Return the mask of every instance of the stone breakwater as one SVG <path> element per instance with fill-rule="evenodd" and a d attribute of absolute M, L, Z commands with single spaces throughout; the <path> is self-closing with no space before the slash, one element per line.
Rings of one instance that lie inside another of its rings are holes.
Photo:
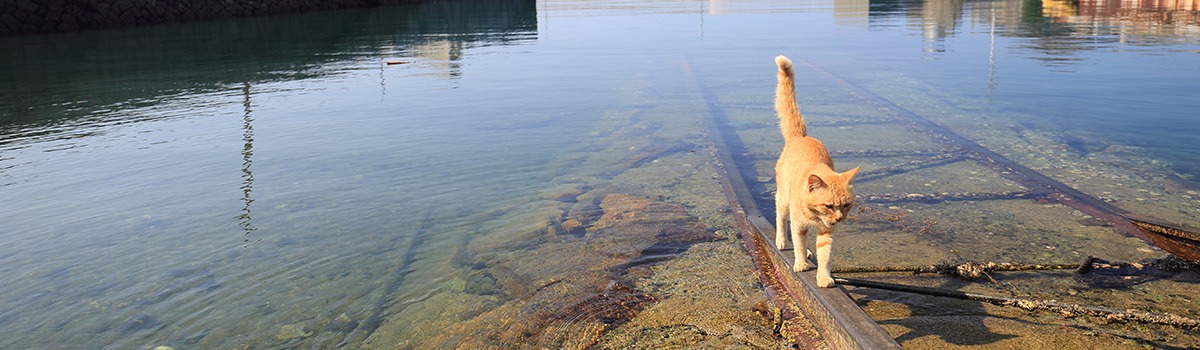
<path fill-rule="evenodd" d="M 150 25 L 168 23 L 317 11 L 418 2 L 423 0 L 0 0 L 0 37 L 16 35 L 66 32 L 107 28 Z"/>

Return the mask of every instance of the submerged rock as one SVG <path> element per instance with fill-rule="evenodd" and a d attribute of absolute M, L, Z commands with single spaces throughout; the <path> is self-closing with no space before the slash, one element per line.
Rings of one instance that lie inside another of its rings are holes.
<path fill-rule="evenodd" d="M 566 202 L 574 202 L 578 196 L 590 190 L 590 186 L 583 183 L 573 183 L 560 185 L 542 191 L 538 194 L 545 199 Z"/>
<path fill-rule="evenodd" d="M 184 338 L 183 337 L 183 342 L 190 345 L 200 342 L 203 338 L 207 336 L 211 333 L 211 329 L 204 329 L 197 332 Z"/>
<path fill-rule="evenodd" d="M 561 229 L 559 225 L 564 213 L 558 201 L 545 200 L 522 205 L 513 209 L 503 216 L 503 220 L 497 220 L 481 227 L 481 234 L 471 239 L 467 246 L 468 251 L 473 254 L 488 255 L 515 250 L 522 247 L 534 246 L 544 241 L 549 234 L 558 233 Z"/>
<path fill-rule="evenodd" d="M 359 322 L 351 318 L 346 313 L 342 313 L 333 320 L 326 324 L 321 330 L 322 332 L 345 333 L 351 333 L 359 326 Z"/>
<path fill-rule="evenodd" d="M 469 264 L 482 270 L 452 280 L 444 297 L 436 295 L 405 308 L 380 328 L 400 330 L 399 334 L 379 332 L 368 341 L 372 346 L 453 347 L 480 348 L 522 345 L 552 348 L 585 348 L 595 344 L 605 331 L 629 322 L 662 299 L 636 286 L 634 281 L 651 275 L 650 267 L 672 259 L 695 243 L 716 240 L 716 236 L 681 205 L 631 194 L 608 194 L 594 203 L 571 204 L 578 208 L 586 206 L 600 210 L 571 226 L 583 231 L 582 235 L 543 235 L 544 227 L 560 226 L 559 222 L 541 223 L 563 212 L 560 208 L 544 201 L 514 209 L 501 225 L 492 226 L 499 231 L 485 233 L 468 242 Z M 460 298 L 467 300 L 488 296 L 509 298 L 488 309 L 431 304 Z M 445 325 L 435 336 L 416 336 L 417 328 L 430 330 L 430 322 Z M 450 315 L 471 316 L 454 322 L 445 318 Z"/>
<path fill-rule="evenodd" d="M 502 293 L 495 278 L 485 272 L 467 280 L 463 288 L 463 292 L 478 295 L 494 295 Z"/>
<path fill-rule="evenodd" d="M 136 314 L 127 319 L 122 325 L 121 328 L 124 332 L 129 332 L 129 333 L 156 328 L 162 323 L 153 316 L 148 314 Z"/>
<path fill-rule="evenodd" d="M 676 204 L 657 201 L 653 201 L 647 198 L 622 194 L 609 194 L 602 199 L 599 206 L 602 210 L 603 214 L 596 223 L 594 229 L 601 229 L 622 224 L 628 224 L 643 221 L 667 221 L 682 220 L 687 217 L 686 209 Z"/>
<path fill-rule="evenodd" d="M 305 331 L 304 327 L 299 325 L 290 324 L 282 326 L 280 330 L 276 335 L 276 339 L 281 341 L 285 341 L 296 338 L 305 338 L 310 336 L 314 333 L 310 331 Z"/>

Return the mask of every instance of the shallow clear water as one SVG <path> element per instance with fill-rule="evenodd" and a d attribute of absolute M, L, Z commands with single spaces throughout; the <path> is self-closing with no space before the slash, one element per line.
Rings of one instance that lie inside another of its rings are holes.
<path fill-rule="evenodd" d="M 563 286 L 551 266 L 505 281 L 494 265 L 549 245 L 537 232 L 560 230 L 577 244 L 604 240 L 599 229 L 576 233 L 567 221 L 603 209 L 604 193 L 628 193 L 680 205 L 718 238 L 729 219 L 720 213 L 721 193 L 708 181 L 708 105 L 729 111 L 725 127 L 739 130 L 748 174 L 781 145 L 771 109 L 775 54 L 797 59 L 802 110 L 831 149 L 920 149 L 932 143 L 897 126 L 837 132 L 838 123 L 889 114 L 843 88 L 822 71 L 871 91 L 1023 164 L 1125 209 L 1195 226 L 1200 212 L 1200 97 L 1200 28 L 1195 7 L 1174 9 L 1087 2 L 1029 1 L 640 2 L 551 1 L 442 2 L 423 5 L 0 39 L 0 279 L 0 348 L 202 346 L 206 347 L 357 346 L 396 331 L 414 347 L 442 332 L 403 324 L 401 316 L 454 303 L 479 303 L 454 317 L 465 319 L 505 308 L 505 300 L 538 297 L 516 285 Z M 1016 247 L 1062 245 L 1056 237 L 1005 236 L 1003 243 L 944 230 L 936 239 L 911 243 L 987 259 L 1030 258 Z M 862 185 L 859 193 L 914 192 L 940 184 L 970 191 L 1003 191 L 1003 182 L 919 174 Z M 963 201 L 894 208 L 970 216 L 962 225 L 1002 231 L 1014 218 L 986 214 L 1009 211 Z M 940 257 L 922 250 L 892 255 L 848 237 L 846 263 L 867 265 L 889 259 Z M 608 258 L 653 253 L 654 238 L 604 245 Z M 1062 207 L 1015 221 L 1053 226 Z M 1097 255 L 1108 238 L 1088 238 L 1089 246 L 1055 250 Z M 712 239 L 661 239 L 686 245 L 660 252 L 668 259 L 694 243 Z M 967 167 L 948 172 L 986 177 L 987 170 Z M 537 255 L 549 264 L 581 255 Z M 1145 248 L 1119 257 L 1125 259 L 1157 254 Z M 838 165 L 887 166 L 856 159 Z M 1055 253 L 1040 258 L 1070 260 Z"/>

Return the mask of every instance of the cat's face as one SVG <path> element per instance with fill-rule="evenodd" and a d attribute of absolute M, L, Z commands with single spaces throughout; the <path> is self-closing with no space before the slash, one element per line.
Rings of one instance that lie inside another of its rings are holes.
<path fill-rule="evenodd" d="M 851 183 L 852 179 L 859 169 L 855 168 L 843 173 L 814 174 L 809 177 L 809 194 L 806 199 L 807 209 L 812 213 L 814 218 L 826 227 L 832 227 L 845 220 L 855 203 Z"/>
<path fill-rule="evenodd" d="M 816 213 L 817 219 L 824 225 L 828 227 L 832 227 L 845 220 L 854 204 L 852 194 L 849 201 L 833 199 L 813 205 L 812 211 Z"/>

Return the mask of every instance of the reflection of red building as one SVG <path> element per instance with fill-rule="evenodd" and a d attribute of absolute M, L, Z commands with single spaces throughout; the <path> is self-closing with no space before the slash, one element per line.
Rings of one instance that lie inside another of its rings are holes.
<path fill-rule="evenodd" d="M 1200 0 L 1080 0 L 1076 1 L 1060 0 L 1043 0 L 1043 14 L 1060 21 L 1076 22 L 1080 20 L 1072 17 L 1097 18 L 1109 18 L 1134 22 L 1151 23 L 1196 24 L 1200 21 Z"/>
<path fill-rule="evenodd" d="M 1105 28 L 1106 33 L 1120 36 L 1121 43 L 1126 41 L 1128 35 L 1141 36 L 1194 36 L 1200 29 L 1200 0 L 1042 0 L 1042 14 L 1055 22 L 1081 24 L 1076 29 L 1086 34 L 1097 28 Z M 1103 26 L 1094 26 L 1102 22 Z"/>
<path fill-rule="evenodd" d="M 1198 20 L 1196 11 L 1200 10 L 1200 1 L 1196 0 L 1080 0 L 1079 5 L 1079 15 L 1086 16 L 1112 17 L 1126 19 L 1138 22 L 1174 23 L 1194 23 Z"/>
<path fill-rule="evenodd" d="M 1102 13 L 1099 11 L 1109 11 L 1114 14 L 1121 9 L 1135 9 L 1161 11 L 1195 11 L 1199 10 L 1200 1 L 1192 0 L 1093 0 L 1080 0 L 1079 4 L 1081 12 L 1091 10 L 1097 11 L 1097 15 Z"/>

